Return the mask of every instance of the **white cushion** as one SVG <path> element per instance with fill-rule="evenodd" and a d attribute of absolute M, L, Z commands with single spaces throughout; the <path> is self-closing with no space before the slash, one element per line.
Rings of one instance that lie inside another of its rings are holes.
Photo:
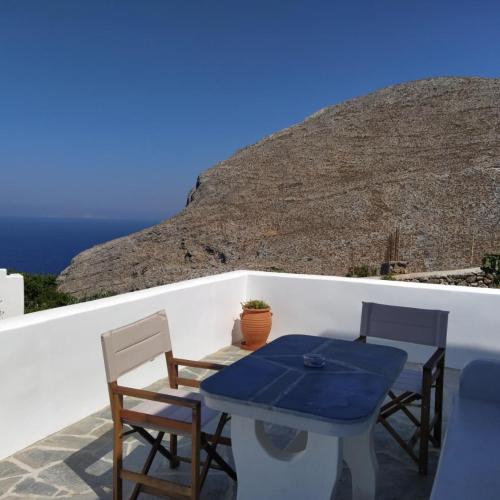
<path fill-rule="evenodd" d="M 498 500 L 500 496 L 500 462 L 498 458 L 500 447 L 500 405 L 473 399 L 458 398 L 455 402 L 454 408 L 447 426 L 447 431 L 431 496 L 431 500 L 446 500 L 450 499 L 459 500 Z"/>
<path fill-rule="evenodd" d="M 459 394 L 455 399 L 453 410 L 447 425 L 447 430 L 430 500 L 476 500 L 498 500 L 500 496 L 500 461 L 498 457 L 500 448 L 500 395 L 498 385 L 500 374 L 500 362 L 496 360 L 476 360 L 469 363 L 461 372 Z"/>

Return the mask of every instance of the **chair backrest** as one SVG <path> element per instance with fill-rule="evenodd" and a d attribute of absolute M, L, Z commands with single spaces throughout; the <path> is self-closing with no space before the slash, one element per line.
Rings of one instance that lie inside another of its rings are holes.
<path fill-rule="evenodd" d="M 114 382 L 122 375 L 155 358 L 160 354 L 171 351 L 171 343 L 167 318 L 165 311 L 160 311 L 135 322 L 107 332 L 102 334 L 101 338 L 107 379 L 109 383 Z"/>
<path fill-rule="evenodd" d="M 385 339 L 446 348 L 446 343 L 448 316 L 449 311 L 433 310 L 387 305 L 368 302 L 363 302 L 360 333 L 362 336 L 383 338 Z"/>

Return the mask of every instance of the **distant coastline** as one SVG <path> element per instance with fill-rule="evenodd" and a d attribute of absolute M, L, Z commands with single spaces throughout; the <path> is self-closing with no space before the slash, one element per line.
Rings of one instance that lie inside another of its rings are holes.
<path fill-rule="evenodd" d="M 160 220 L 135 220 L 92 218 L 67 218 L 45 217 L 11 216 L 0 216 L 0 268 L 6 268 L 22 272 L 49 274 L 58 274 L 68 265 L 73 257 L 80 252 L 97 244 L 121 237 L 158 223 Z"/>

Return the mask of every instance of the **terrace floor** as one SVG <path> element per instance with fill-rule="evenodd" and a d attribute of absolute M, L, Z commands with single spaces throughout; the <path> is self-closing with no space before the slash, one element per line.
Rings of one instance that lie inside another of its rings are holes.
<path fill-rule="evenodd" d="M 0 498 L 8 499 L 45 498 L 104 499 L 111 498 L 112 440 L 112 423 L 109 408 L 104 409 L 0 462 Z M 379 477 L 377 489 L 377 500 L 410 500 L 425 499 L 429 497 L 440 451 L 430 447 L 429 474 L 426 478 L 419 476 L 416 466 L 382 426 L 378 425 L 375 432 L 375 444 L 379 466 Z M 202 490 L 202 499 L 218 499 L 231 500 L 236 498 L 236 485 L 223 473 L 212 469 Z M 131 436 L 125 442 L 125 466 L 134 469 L 141 469 L 149 448 L 141 441 Z M 189 464 L 183 464 L 175 471 L 170 470 L 162 455 L 157 455 L 151 469 L 151 474 L 185 483 L 189 483 Z M 449 413 L 452 399 L 458 384 L 458 370 L 447 370 L 445 378 L 445 416 Z M 248 353 L 232 346 L 222 350 L 206 359 L 229 364 Z M 351 492 L 349 470 L 344 467 L 335 496 L 335 500 L 351 500 Z M 283 446 L 293 437 L 293 430 L 273 427 L 271 431 L 277 444 Z M 412 429 L 406 416 L 397 414 L 391 418 L 399 430 L 404 429 L 410 436 Z M 206 370 L 185 370 L 186 375 L 202 378 L 211 373 Z M 190 444 L 188 439 L 179 439 L 179 449 L 186 448 L 185 456 L 189 454 Z M 232 462 L 230 450 L 219 446 L 219 451 Z M 165 379 L 153 384 L 152 389 L 157 389 L 166 383 Z M 125 482 L 125 493 L 130 493 L 131 487 Z"/>

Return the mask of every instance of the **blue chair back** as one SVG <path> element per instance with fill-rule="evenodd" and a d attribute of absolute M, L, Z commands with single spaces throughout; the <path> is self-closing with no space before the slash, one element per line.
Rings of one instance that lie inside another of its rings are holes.
<path fill-rule="evenodd" d="M 360 335 L 368 337 L 374 337 L 431 346 L 446 347 L 447 328 L 449 311 L 434 310 L 397 306 L 367 302 L 363 302 L 361 322 Z"/>

